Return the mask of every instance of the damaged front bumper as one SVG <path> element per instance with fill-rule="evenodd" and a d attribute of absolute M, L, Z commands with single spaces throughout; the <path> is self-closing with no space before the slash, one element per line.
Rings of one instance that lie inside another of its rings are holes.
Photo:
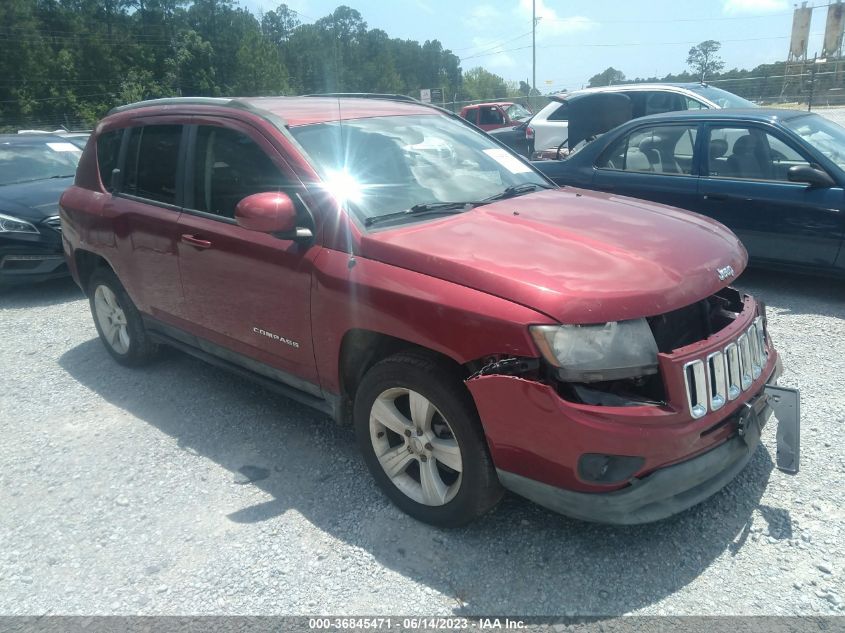
<path fill-rule="evenodd" d="M 604 420 L 582 416 L 573 423 L 581 429 L 590 428 L 590 437 L 566 432 L 573 420 L 561 418 L 560 404 L 530 385 L 544 386 L 514 377 L 490 376 L 468 381 L 468 385 L 477 403 L 494 390 L 508 391 L 508 387 L 520 389 L 526 397 L 524 410 L 535 410 L 546 429 L 541 440 L 547 447 L 556 442 L 558 450 L 533 455 L 503 442 L 503 436 L 493 427 L 491 447 L 500 481 L 508 489 L 554 511 L 581 520 L 614 524 L 638 524 L 661 520 L 696 505 L 719 491 L 741 472 L 752 456 L 760 440 L 760 432 L 774 412 L 778 419 L 778 467 L 789 472 L 797 472 L 799 459 L 799 404 L 797 391 L 775 386 L 781 371 L 780 360 L 774 356 L 767 373 L 754 387 L 756 393 L 715 424 L 711 420 L 694 422 L 681 428 L 636 422 L 635 417 L 622 424 L 612 423 L 613 411 Z M 630 455 L 646 455 L 644 474 L 633 477 L 625 487 L 604 491 L 584 485 L 574 465 L 579 456 L 594 451 Z M 666 457 L 673 451 L 682 456 L 673 460 Z M 485 422 L 485 411 L 489 408 L 481 403 L 480 411 Z"/>

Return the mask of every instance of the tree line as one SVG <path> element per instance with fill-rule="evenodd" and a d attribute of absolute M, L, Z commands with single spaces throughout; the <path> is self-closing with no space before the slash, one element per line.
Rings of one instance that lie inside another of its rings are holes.
<path fill-rule="evenodd" d="M 0 5 L 0 129 L 30 125 L 79 127 L 91 125 L 113 106 L 144 99 L 173 96 L 245 96 L 348 92 L 398 93 L 419 96 L 420 88 L 442 88 L 445 100 L 476 99 L 520 94 L 520 87 L 477 67 L 463 75 L 459 58 L 435 39 L 420 42 L 390 37 L 384 30 L 369 28 L 359 11 L 339 5 L 332 13 L 308 23 L 287 4 L 257 16 L 232 0 L 1 0 Z"/>

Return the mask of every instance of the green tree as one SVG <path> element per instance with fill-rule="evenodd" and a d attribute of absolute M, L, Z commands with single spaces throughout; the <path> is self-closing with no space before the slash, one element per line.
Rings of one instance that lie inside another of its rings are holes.
<path fill-rule="evenodd" d="M 612 67 L 608 67 L 607 69 L 593 76 L 589 80 L 588 87 L 592 87 L 607 86 L 620 83 L 625 81 L 625 75 L 623 72 Z"/>
<path fill-rule="evenodd" d="M 462 92 L 466 100 L 502 99 L 507 97 L 507 86 L 503 78 L 486 70 L 481 67 L 476 67 L 464 73 Z"/>
<path fill-rule="evenodd" d="M 294 31 L 301 23 L 296 12 L 291 9 L 285 4 L 281 4 L 274 10 L 269 11 L 262 16 L 261 21 L 261 26 L 262 32 L 267 39 L 277 45 L 282 45 L 288 41 Z"/>
<path fill-rule="evenodd" d="M 192 30 L 188 30 L 181 34 L 176 45 L 173 57 L 168 60 L 168 83 L 173 94 L 179 96 L 215 96 L 217 91 L 215 70 L 212 63 L 214 52 L 210 42 L 203 40 L 199 34 Z"/>
<path fill-rule="evenodd" d="M 724 68 L 724 63 L 717 54 L 721 47 L 721 43 L 714 40 L 706 40 L 695 46 L 690 49 L 687 58 L 687 64 L 697 76 L 699 81 L 703 83 L 708 76 L 718 73 Z"/>
<path fill-rule="evenodd" d="M 251 31 L 247 35 L 237 53 L 237 81 L 234 87 L 236 94 L 247 96 L 272 95 L 284 94 L 288 91 L 287 72 L 279 57 L 279 49 L 269 40 L 264 38 L 259 31 Z"/>

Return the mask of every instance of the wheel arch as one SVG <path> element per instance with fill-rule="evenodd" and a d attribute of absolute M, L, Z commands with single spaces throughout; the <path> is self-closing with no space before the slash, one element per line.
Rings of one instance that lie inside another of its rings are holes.
<path fill-rule="evenodd" d="M 463 377 L 469 376 L 469 369 L 450 356 L 414 342 L 371 330 L 356 328 L 346 332 L 342 338 L 338 363 L 338 376 L 341 389 L 341 420 L 351 420 L 351 412 L 357 390 L 364 376 L 371 367 L 382 360 L 401 352 L 417 351 L 437 359 L 451 366 Z"/>
<path fill-rule="evenodd" d="M 96 269 L 103 267 L 111 269 L 114 273 L 114 269 L 104 257 L 88 250 L 77 248 L 74 252 L 73 259 L 77 274 L 79 284 L 83 292 L 87 295 L 88 291 L 89 280 Z"/>

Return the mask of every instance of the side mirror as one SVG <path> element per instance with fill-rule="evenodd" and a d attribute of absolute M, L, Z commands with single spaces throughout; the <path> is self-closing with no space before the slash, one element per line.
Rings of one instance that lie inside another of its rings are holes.
<path fill-rule="evenodd" d="M 297 214 L 293 201 L 286 193 L 264 192 L 251 195 L 243 199 L 235 207 L 235 219 L 238 225 L 246 229 L 260 232 L 278 234 L 286 239 L 309 238 L 313 236 L 308 228 L 300 228 L 296 226 Z"/>
<path fill-rule="evenodd" d="M 835 182 L 827 173 L 820 169 L 810 166 L 803 166 L 797 165 L 789 168 L 787 174 L 788 180 L 794 182 L 805 183 L 812 187 L 832 187 L 837 186 Z"/>

